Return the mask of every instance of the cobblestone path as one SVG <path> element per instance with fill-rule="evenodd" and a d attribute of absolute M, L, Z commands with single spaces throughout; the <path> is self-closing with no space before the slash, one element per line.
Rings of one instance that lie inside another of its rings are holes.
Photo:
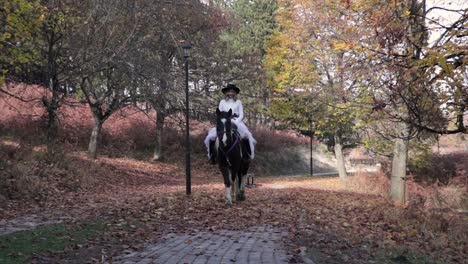
<path fill-rule="evenodd" d="M 258 227 L 243 231 L 226 231 L 204 232 L 188 235 L 182 235 L 170 234 L 165 236 L 160 243 L 147 246 L 142 252 L 134 252 L 126 251 L 127 254 L 117 258 L 114 263 L 123 264 L 148 264 L 152 263 L 163 264 L 209 264 L 232 263 L 257 263 L 280 264 L 287 263 L 292 256 L 287 254 L 283 247 L 283 241 L 287 236 L 287 232 L 282 231 L 271 227 Z"/>

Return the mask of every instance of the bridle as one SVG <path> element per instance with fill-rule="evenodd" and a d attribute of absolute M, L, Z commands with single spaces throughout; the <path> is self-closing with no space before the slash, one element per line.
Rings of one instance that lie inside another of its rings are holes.
<path fill-rule="evenodd" d="M 229 134 L 228 142 L 232 142 L 232 138 L 234 137 L 235 139 L 227 151 L 224 151 L 224 148 L 220 147 L 218 147 L 218 151 L 220 151 L 226 158 L 228 165 L 231 166 L 231 164 L 229 160 L 229 155 L 235 148 L 240 142 L 240 135 L 236 132 L 231 129 L 233 128 L 229 129 Z M 218 140 L 221 139 L 225 132 L 227 136 L 227 132 L 228 133 L 226 130 L 226 124 L 224 124 L 224 130 L 222 131 L 218 130 L 217 133 Z M 242 151 L 241 154 L 242 156 Z"/>

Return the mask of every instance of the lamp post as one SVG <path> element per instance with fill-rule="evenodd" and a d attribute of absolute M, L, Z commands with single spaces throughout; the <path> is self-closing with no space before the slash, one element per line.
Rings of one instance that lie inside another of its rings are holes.
<path fill-rule="evenodd" d="M 185 41 L 182 46 L 184 54 L 185 66 L 185 87 L 186 103 L 185 107 L 186 123 L 185 133 L 186 139 L 185 137 L 186 159 L 186 194 L 189 195 L 191 194 L 191 179 L 190 156 L 190 145 L 189 122 L 189 83 L 188 76 L 189 78 L 188 71 L 188 59 L 190 56 L 190 49 L 192 48 L 191 44 L 187 41 Z"/>
<path fill-rule="evenodd" d="M 313 99 L 312 90 L 311 92 L 311 97 L 310 102 L 311 106 L 309 119 L 310 129 L 310 176 L 313 176 L 314 169 L 313 162 L 313 142 L 315 131 L 314 132 L 313 115 Z"/>
<path fill-rule="evenodd" d="M 312 115 L 311 113 L 310 120 L 310 154 L 310 176 L 313 176 L 313 170 L 314 172 L 313 163 L 313 145 L 314 133 L 312 119 Z"/>

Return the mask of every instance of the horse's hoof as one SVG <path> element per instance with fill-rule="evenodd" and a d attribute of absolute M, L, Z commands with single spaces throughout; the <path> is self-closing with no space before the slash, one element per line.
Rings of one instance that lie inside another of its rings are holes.
<path fill-rule="evenodd" d="M 232 201 L 226 200 L 225 203 L 227 206 L 232 206 Z"/>
<path fill-rule="evenodd" d="M 239 194 L 239 196 L 238 200 L 241 201 L 245 201 L 246 200 L 245 193 L 243 193 L 243 192 Z"/>

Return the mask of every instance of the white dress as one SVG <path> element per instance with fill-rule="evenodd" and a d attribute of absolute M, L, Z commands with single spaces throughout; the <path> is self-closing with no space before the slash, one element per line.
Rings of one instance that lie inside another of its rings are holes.
<path fill-rule="evenodd" d="M 220 111 L 228 112 L 231 108 L 233 115 L 235 114 L 239 116 L 231 119 L 233 123 L 237 125 L 238 131 L 242 138 L 247 137 L 249 141 L 250 148 L 252 153 L 250 158 L 253 159 L 254 157 L 254 150 L 256 142 L 252 134 L 242 120 L 244 116 L 243 108 L 242 104 L 240 100 L 228 99 L 229 100 L 222 99 L 220 102 L 218 107 Z M 208 151 L 208 157 L 209 155 L 209 145 L 210 141 L 214 141 L 217 136 L 216 131 L 216 127 L 210 129 L 208 134 L 204 142 Z"/>

